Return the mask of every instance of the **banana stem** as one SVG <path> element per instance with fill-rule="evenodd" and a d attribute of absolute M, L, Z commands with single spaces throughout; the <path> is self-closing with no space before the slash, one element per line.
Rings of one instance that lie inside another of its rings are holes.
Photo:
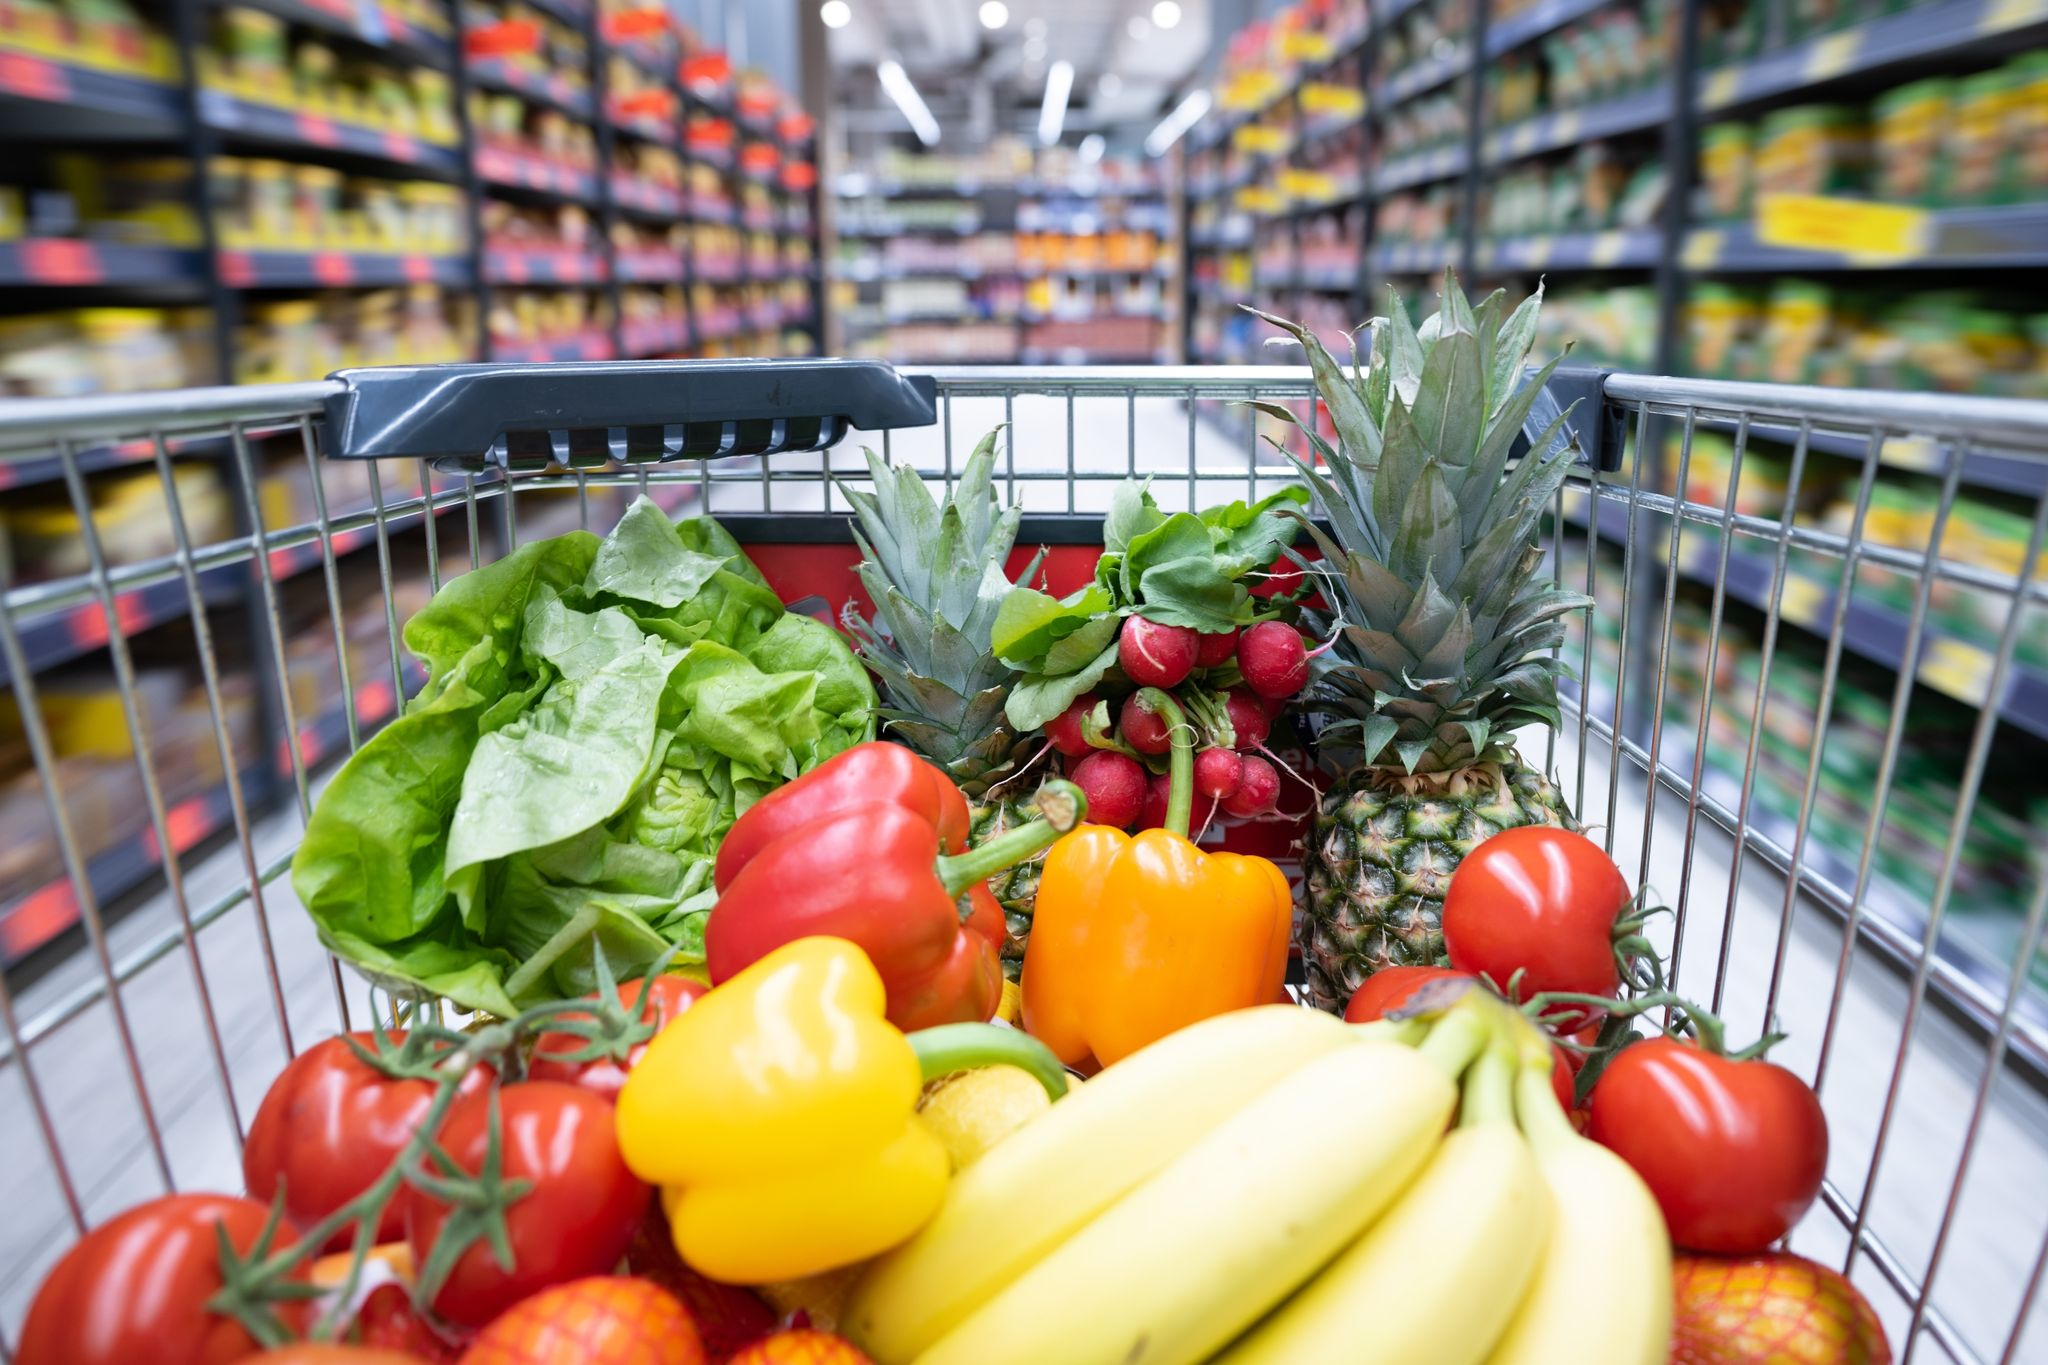
<path fill-rule="evenodd" d="M 1497 1042 L 1482 1053 L 1466 1075 L 1462 1094 L 1459 1127 L 1469 1127 L 1489 1123 L 1513 1124 L 1515 1120 L 1514 1085 L 1516 1076 L 1515 1051 L 1512 1045 Z"/>
<path fill-rule="evenodd" d="M 1429 1060 L 1440 1067 L 1446 1075 L 1455 1079 L 1490 1040 L 1493 1030 L 1488 1020 L 1475 1009 L 1454 1007 L 1431 1030 L 1417 1049 Z"/>
<path fill-rule="evenodd" d="M 1547 1055 L 1538 1061 L 1533 1053 L 1523 1058 L 1515 1080 L 1515 1108 L 1522 1132 L 1538 1152 L 1581 1139 L 1559 1104 L 1550 1079 L 1551 1064 Z"/>
<path fill-rule="evenodd" d="M 1417 1046 L 1428 1032 L 1431 1021 L 1421 1018 L 1412 1017 L 1400 1019 L 1385 1018 L 1351 1026 L 1360 1041 L 1383 1041 L 1408 1046 Z"/>

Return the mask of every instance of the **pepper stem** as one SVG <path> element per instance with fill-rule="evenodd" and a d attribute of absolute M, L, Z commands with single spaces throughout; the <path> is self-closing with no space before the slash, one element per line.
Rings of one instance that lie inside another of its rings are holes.
<path fill-rule="evenodd" d="M 1171 743 L 1169 775 L 1169 794 L 1164 826 L 1167 831 L 1185 840 L 1189 835 L 1193 801 L 1193 733 L 1182 707 L 1163 689 L 1148 686 L 1137 693 L 1139 705 L 1165 721 Z"/>
<path fill-rule="evenodd" d="M 1053 779 L 1042 785 L 1034 799 L 1042 818 L 1017 827 L 957 855 L 940 855 L 937 860 L 937 873 L 949 897 L 957 898 L 974 885 L 1015 864 L 1026 860 L 1047 848 L 1086 817 L 1087 798 L 1077 786 L 1062 779 Z"/>
<path fill-rule="evenodd" d="M 1051 1099 L 1058 1100 L 1066 1094 L 1069 1085 L 1064 1067 L 1046 1045 L 1023 1031 L 982 1022 L 936 1026 L 905 1035 L 920 1061 L 923 1079 L 926 1083 L 957 1072 L 993 1065 L 1009 1065 L 1027 1072 L 1042 1085 Z"/>

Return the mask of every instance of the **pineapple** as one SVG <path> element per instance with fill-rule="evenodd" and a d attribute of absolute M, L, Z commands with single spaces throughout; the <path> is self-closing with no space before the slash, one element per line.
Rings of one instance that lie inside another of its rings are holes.
<path fill-rule="evenodd" d="M 857 651 L 881 682 L 881 718 L 892 735 L 948 773 L 972 804 L 971 845 L 1032 819 L 1022 770 L 1031 742 L 1006 720 L 1004 706 L 1016 673 L 994 656 L 990 635 L 1002 600 L 1012 583 L 1003 570 L 1018 531 L 1022 508 L 1000 510 L 992 485 L 997 429 L 984 438 L 965 462 L 948 502 L 941 508 L 914 469 L 893 469 L 867 450 L 875 490 L 871 495 L 840 485 L 859 517 L 854 536 L 864 556 L 857 573 L 877 609 L 876 621 L 865 620 L 849 605 L 842 619 Z M 1014 981 L 1021 966 L 1043 855 L 991 878 L 990 887 L 1003 907 L 1010 935 L 1002 952 L 1005 972 Z M 1022 575 L 1028 579 L 1040 561 L 1034 557 Z"/>
<path fill-rule="evenodd" d="M 1494 831 L 1526 824 L 1577 825 L 1555 786 L 1516 754 L 1516 730 L 1559 724 L 1554 649 L 1564 638 L 1564 615 L 1589 603 L 1541 574 L 1540 524 L 1575 455 L 1568 448 L 1506 468 L 1511 445 L 1556 361 L 1518 391 L 1542 290 L 1504 318 L 1501 293 L 1472 307 L 1451 277 L 1440 312 L 1415 329 L 1391 290 L 1386 319 L 1376 321 L 1370 366 L 1344 371 L 1310 332 L 1274 318 L 1304 345 L 1339 438 L 1336 448 L 1309 432 L 1324 467 L 1295 461 L 1327 508 L 1335 539 L 1313 532 L 1329 564 L 1322 592 L 1337 610 L 1323 633 L 1340 632 L 1332 650 L 1320 659 L 1306 707 L 1324 715 L 1318 750 L 1343 769 L 1321 804 L 1302 858 L 1309 892 L 1302 946 L 1310 997 L 1320 1009 L 1341 1010 L 1358 984 L 1385 966 L 1436 964 L 1444 952 L 1440 921 L 1447 882 L 1464 854 Z M 1548 450 L 1565 417 L 1561 413 L 1533 449 Z"/>

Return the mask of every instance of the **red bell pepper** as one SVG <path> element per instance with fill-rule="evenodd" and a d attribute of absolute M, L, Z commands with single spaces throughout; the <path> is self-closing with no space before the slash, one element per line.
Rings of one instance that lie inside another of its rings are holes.
<path fill-rule="evenodd" d="M 720 895 L 706 929 L 707 968 L 716 986 L 782 945 L 815 934 L 849 939 L 865 951 L 885 981 L 889 1020 L 904 1031 L 990 1019 L 1001 1001 L 999 949 L 1004 935 L 1003 913 L 985 883 L 993 873 L 1036 854 L 1085 817 L 1085 799 L 1071 783 L 1050 781 L 1038 793 L 1043 818 L 1013 829 L 971 850 L 964 848 L 969 821 L 966 799 L 941 771 L 900 746 L 878 741 L 856 746 L 756 803 L 734 823 L 722 844 L 714 875 Z"/>

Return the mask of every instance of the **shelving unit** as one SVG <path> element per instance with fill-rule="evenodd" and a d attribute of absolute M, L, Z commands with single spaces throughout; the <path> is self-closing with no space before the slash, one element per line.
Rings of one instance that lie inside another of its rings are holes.
<path fill-rule="evenodd" d="M 909 362 L 978 363 L 1150 363 L 1171 359 L 1174 315 L 1178 301 L 1172 205 L 1153 169 L 1128 161 L 1089 166 L 1067 161 L 1063 171 L 1040 164 L 1021 148 L 1000 143 L 979 162 L 913 162 L 897 175 L 884 164 L 843 175 L 833 184 L 841 246 L 832 267 L 843 353 Z"/>
<path fill-rule="evenodd" d="M 182 162 L 188 239 L 162 245 L 86 223 L 0 241 L 0 284 L 12 315 L 71 309 L 122 315 L 139 305 L 207 316 L 203 333 L 180 337 L 190 368 L 162 383 L 234 377 L 251 320 L 282 305 L 342 309 L 366 299 L 405 300 L 432 286 L 472 305 L 447 354 L 371 358 L 532 360 L 815 352 L 821 337 L 813 128 L 779 94 L 680 33 L 672 50 L 607 35 L 619 6 L 543 0 L 537 7 L 581 35 L 592 58 L 586 89 L 536 74 L 508 53 L 474 51 L 455 6 L 439 27 L 413 24 L 422 7 L 365 0 L 244 0 L 234 8 L 261 11 L 362 61 L 442 73 L 454 122 L 445 139 L 223 85 L 196 53 L 228 0 L 162 0 L 163 29 L 127 58 L 148 68 L 111 69 L 112 56 L 11 28 L 0 34 L 0 135 L 12 152 L 38 143 Z M 310 767 L 346 754 L 351 719 L 338 696 L 298 703 L 296 735 L 281 714 L 261 577 L 250 562 L 202 567 L 199 592 L 217 636 L 235 646 L 249 734 L 235 740 L 244 797 L 257 807 L 292 801 L 292 751 Z M 221 177 L 259 164 L 332 182 L 440 185 L 465 229 L 441 250 L 388 249 L 324 222 L 326 238 L 270 242 L 219 210 Z M 252 490 L 227 440 L 179 440 L 170 451 L 179 474 L 204 483 L 217 538 L 248 534 L 252 499 L 272 534 L 306 519 L 304 454 L 296 431 L 251 438 Z M 54 587 L 15 619 L 25 661 L 44 691 L 105 673 L 108 610 L 74 584 Z M 153 634 L 180 630 L 191 610 L 183 578 L 122 545 L 101 519 L 110 546 L 113 623 L 145 667 Z M 17 856 L 0 891 L 0 967 L 10 968 L 77 925 L 79 901 L 53 857 L 42 880 L 25 879 Z M 484 141 L 466 115 L 471 91 L 553 113 L 589 130 L 597 160 L 569 166 Z M 341 574 L 376 573 L 378 527 L 366 522 L 322 542 L 308 535 L 274 544 L 264 565 L 279 593 L 316 592 L 331 554 Z M 589 231 L 574 247 L 483 238 L 483 207 L 490 201 L 584 214 Z M 104 905 L 150 882 L 163 862 L 148 832 L 86 851 L 91 892 Z M 539 289 L 606 302 L 560 334 L 493 333 L 493 314 Z M 169 840 L 182 853 L 232 827 L 227 789 L 215 780 L 171 794 Z M 59 459 L 0 452 L 0 488 L 26 507 L 69 508 Z M 113 480 L 155 481 L 147 442 L 82 450 L 73 457 L 94 497 Z M 354 717 L 363 735 L 396 713 L 402 698 L 387 667 L 355 670 Z M 387 516 L 384 530 L 410 580 L 421 580 L 422 513 Z M 369 508 L 359 468 L 327 471 L 328 509 L 339 519 Z M 608 61 L 622 55 L 659 98 L 607 101 Z M 465 534 L 458 500 L 436 512 L 443 553 Z M 319 345 L 305 354 L 306 379 L 358 357 Z M 110 391 L 147 384 L 147 374 L 114 361 L 103 382 Z M 656 148 L 681 168 L 675 180 L 649 178 L 640 161 Z M 38 158 L 11 155 L 0 182 L 45 170 Z M 0 773 L 0 802 L 35 777 L 13 767 Z M 693 137 L 708 120 L 728 127 L 723 150 Z M 7 568 L 17 585 L 33 571 L 17 539 Z M 740 245 L 707 243 L 703 231 L 733 233 Z M 653 16 L 666 11 L 634 9 L 636 32 Z M 547 535 L 546 512 L 522 532 Z M 0 668 L 0 711 L 12 688 Z"/>
<path fill-rule="evenodd" d="M 1421 314 L 1432 310 L 1441 272 L 1454 268 L 1474 298 L 1497 284 L 1525 296 L 1541 277 L 1549 293 L 1539 353 L 1578 341 L 1578 357 L 1635 371 L 1846 386 L 1951 388 L 2017 396 L 2048 369 L 1995 361 L 1997 341 L 2047 360 L 2048 184 L 2024 179 L 2016 151 L 1998 190 L 1955 195 L 1931 172 L 1918 201 L 1892 213 L 1879 190 L 1909 151 L 1873 146 L 1867 166 L 1845 152 L 1838 175 L 1803 201 L 1725 207 L 1707 150 L 1720 124 L 1750 123 L 1750 165 L 1765 121 L 1813 103 L 1869 111 L 1888 90 L 1935 75 L 1965 80 L 2048 43 L 2048 0 L 1931 0 L 1906 7 L 1841 5 L 1835 26 L 1800 32 L 1813 7 L 1757 0 L 1755 33 L 1683 31 L 1708 8 L 1675 0 L 1470 0 L 1470 17 L 1427 45 L 1409 42 L 1403 26 L 1456 8 L 1445 0 L 1297 7 L 1233 50 L 1211 113 L 1185 144 L 1188 353 L 1193 362 L 1301 364 L 1244 306 L 1304 321 L 1342 358 L 1345 330 L 1379 312 L 1389 283 Z M 1898 572 L 1867 563 L 1841 601 L 1839 567 L 1792 555 L 1779 585 L 1772 542 L 1687 520 L 1669 565 L 1670 517 L 1637 512 L 1629 634 L 1599 640 L 1589 713 L 1648 746 L 1668 590 L 1679 620 L 1704 619 L 1726 551 L 1720 666 L 1757 669 L 1765 613 L 1776 609 L 1784 652 L 1802 648 L 1818 659 L 1842 609 L 1841 646 L 1882 709 L 1905 671 L 1912 718 L 1937 730 L 1988 708 L 1999 718 L 1998 752 L 2021 773 L 2048 757 L 2048 646 L 2031 620 L 1999 695 L 1990 695 L 1997 633 L 1968 583 L 1945 582 L 1910 657 L 1911 598 Z M 1924 542 L 1941 479 L 1953 474 L 1969 512 L 1950 521 L 1944 555 L 1986 555 L 1984 526 L 2005 526 L 1978 572 L 2010 573 L 2045 483 L 2038 462 L 1900 432 L 1876 446 L 1875 540 L 1910 553 Z M 1944 921 L 1936 949 L 1942 968 L 2002 990 L 2030 873 L 2017 853 Z M 1575 35 L 1627 13 L 1664 17 L 1670 74 L 1584 87 L 1569 108 L 1543 104 Z M 1863 907 L 1882 933 L 1916 945 L 1925 934 L 1931 869 L 1891 849 Z M 2007 781 L 1977 811 L 1987 838 L 2037 849 L 2048 836 L 2048 802 Z M 1612 557 L 1596 590 L 1609 625 L 1620 617 L 1621 546 L 1630 528 L 1628 463 L 1599 503 L 1590 540 Z M 1868 440 L 1810 431 L 1806 491 L 1829 481 L 1838 529 Z M 1549 217 L 1564 195 L 1502 202 L 1519 184 L 1585 193 L 1581 170 L 1619 166 L 1609 216 Z M 1808 865 L 1845 889 L 1856 886 L 1860 837 L 1819 823 L 1803 846 Z M 1749 427 L 1744 486 L 1764 468 L 1782 479 L 1798 430 L 1760 422 Z M 1668 495 L 1676 484 L 1677 421 L 1651 422 L 1639 487 Z M 1706 442 L 1731 448 L 1732 423 L 1700 422 L 1690 496 L 1719 512 L 1726 484 L 1697 483 Z M 1745 735 L 1710 751 L 1706 783 L 1732 810 Z M 1359 91 L 1365 105 L 1358 132 L 1309 107 L 1332 80 Z M 1983 350 L 1952 316 L 1904 313 L 1924 292 L 1964 316 L 2000 314 L 2010 334 L 1979 320 Z M 1564 501 L 1562 546 L 1583 557 L 1588 536 L 1584 498 Z M 1695 723 L 1665 710 L 1664 762 L 1689 751 Z M 2048 1021 L 2048 958 L 2034 964 L 2028 1018 Z M 1910 784 L 1894 791 L 1893 818 L 1910 822 L 1929 799 Z M 1791 848 L 1790 820 L 1756 806 L 1748 817 Z M 1813 723 L 1797 713 L 1764 726 L 1766 738 Z M 1614 674 L 1627 677 L 1628 706 L 1615 712 Z M 1639 180 L 1660 191 L 1622 211 Z M 1822 132 L 1804 172 L 1834 148 Z M 1942 145 L 1962 120 L 1935 118 Z M 1847 300 L 1832 320 L 1815 299 Z M 1798 517 L 1823 516 L 1807 496 Z"/>

